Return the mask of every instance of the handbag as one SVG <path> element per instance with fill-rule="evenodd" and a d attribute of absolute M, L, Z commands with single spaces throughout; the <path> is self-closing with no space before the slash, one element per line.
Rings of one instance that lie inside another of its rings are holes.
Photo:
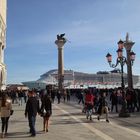
<path fill-rule="evenodd" d="M 10 115 L 13 115 L 14 111 L 15 110 L 10 110 Z"/>
<path fill-rule="evenodd" d="M 42 116 L 43 118 L 46 114 L 46 110 L 44 109 L 40 111 L 41 118 Z"/>
<path fill-rule="evenodd" d="M 47 110 L 47 111 L 44 109 L 43 109 L 40 114 L 41 117 L 50 117 L 52 113 L 51 110 Z"/>

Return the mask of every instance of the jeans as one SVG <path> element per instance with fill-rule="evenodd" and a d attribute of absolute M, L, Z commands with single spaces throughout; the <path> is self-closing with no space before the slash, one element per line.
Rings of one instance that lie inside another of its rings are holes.
<path fill-rule="evenodd" d="M 93 107 L 93 105 L 88 103 L 84 104 L 86 105 L 86 116 L 88 120 L 88 117 L 90 117 L 90 121 L 92 119 Z"/>
<path fill-rule="evenodd" d="M 5 129 L 5 133 L 7 133 L 8 127 L 8 125 L 9 117 L 1 117 L 2 125 L 2 133 L 3 133 Z"/>
<path fill-rule="evenodd" d="M 86 114 L 87 120 L 89 116 L 91 120 L 92 118 L 91 119 L 92 115 L 92 109 L 88 109 L 86 110 Z"/>
<path fill-rule="evenodd" d="M 36 135 L 35 124 L 36 120 L 36 116 L 28 116 L 29 125 L 30 129 L 30 133 L 35 136 Z"/>

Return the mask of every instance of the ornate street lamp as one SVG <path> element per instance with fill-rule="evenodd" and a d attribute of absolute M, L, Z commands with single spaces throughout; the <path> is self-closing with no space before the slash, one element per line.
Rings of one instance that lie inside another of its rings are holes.
<path fill-rule="evenodd" d="M 131 90 L 133 86 L 132 85 L 132 66 L 135 59 L 135 55 L 137 55 L 132 51 L 131 50 L 131 49 L 133 45 L 135 43 L 128 40 L 129 38 L 128 33 L 126 36 L 126 41 L 123 42 L 121 39 L 118 43 L 118 50 L 116 51 L 118 55 L 116 62 L 116 64 L 112 64 L 112 56 L 109 52 L 106 56 L 108 62 L 110 66 L 110 67 L 114 68 L 118 66 L 120 63 L 121 69 L 121 85 L 123 96 L 122 94 L 123 98 L 122 108 L 119 114 L 120 117 L 129 117 L 130 115 L 127 111 L 126 105 L 125 94 L 124 89 L 125 87 L 123 73 L 124 75 L 123 67 L 126 63 L 127 64 L 127 68 L 129 67 L 128 77 L 128 88 L 130 87 Z M 123 57 L 123 49 L 125 46 L 127 53 L 127 59 L 124 55 Z"/>
<path fill-rule="evenodd" d="M 118 49 L 123 49 L 124 45 L 124 43 L 120 38 L 120 41 L 118 43 Z"/>
<path fill-rule="evenodd" d="M 107 60 L 109 64 L 112 62 L 112 56 L 109 52 L 106 56 Z"/>
<path fill-rule="evenodd" d="M 132 50 L 130 53 L 130 59 L 132 63 L 132 66 L 135 60 L 135 55 L 136 55 Z"/>
<path fill-rule="evenodd" d="M 118 55 L 116 62 L 116 64 L 112 64 L 112 55 L 108 53 L 106 56 L 108 62 L 110 66 L 110 67 L 115 68 L 120 64 L 121 68 L 121 84 L 123 90 L 125 86 L 124 84 L 124 81 L 123 72 L 124 74 L 123 70 L 123 66 L 124 66 L 126 62 L 126 58 L 123 56 L 123 52 L 122 49 L 118 49 L 117 51 Z"/>

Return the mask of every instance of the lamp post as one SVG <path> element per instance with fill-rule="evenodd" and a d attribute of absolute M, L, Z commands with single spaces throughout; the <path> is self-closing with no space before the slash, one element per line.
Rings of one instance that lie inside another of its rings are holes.
<path fill-rule="evenodd" d="M 125 87 L 123 74 L 124 74 L 123 66 L 125 65 L 126 61 L 126 59 L 123 55 L 123 50 L 122 49 L 118 49 L 116 52 L 118 53 L 118 58 L 117 56 L 116 64 L 112 64 L 112 56 L 109 52 L 106 56 L 106 57 L 110 66 L 110 67 L 115 68 L 120 64 L 121 68 L 121 86 L 123 90 Z"/>
<path fill-rule="evenodd" d="M 135 53 L 132 51 L 131 50 L 132 47 L 134 43 L 135 42 L 129 41 L 129 37 L 128 32 L 126 36 L 126 41 L 123 42 L 121 39 L 118 43 L 118 50 L 116 51 L 118 55 L 116 62 L 116 64 L 112 64 L 112 56 L 109 52 L 106 56 L 108 62 L 110 66 L 110 67 L 114 68 L 118 66 L 120 63 L 121 69 L 121 83 L 122 93 L 123 99 L 122 108 L 119 114 L 120 117 L 129 117 L 130 115 L 127 111 L 126 105 L 125 94 L 124 90 L 125 86 L 124 82 L 124 78 L 123 73 L 124 75 L 123 67 L 126 63 L 127 65 L 127 69 L 128 75 L 127 73 L 128 81 L 128 88 L 131 89 L 132 89 L 133 85 L 132 80 L 132 66 L 135 59 Z M 125 47 L 127 53 L 127 57 L 123 56 L 123 48 Z"/>
<path fill-rule="evenodd" d="M 57 44 L 58 50 L 58 89 L 61 95 L 62 93 L 63 95 L 64 86 L 63 81 L 64 83 L 64 64 L 63 60 L 64 62 L 63 55 L 63 51 L 64 45 L 66 42 L 66 38 L 64 38 L 65 34 L 59 34 L 61 35 L 57 35 L 57 40 L 55 42 L 56 46 Z"/>

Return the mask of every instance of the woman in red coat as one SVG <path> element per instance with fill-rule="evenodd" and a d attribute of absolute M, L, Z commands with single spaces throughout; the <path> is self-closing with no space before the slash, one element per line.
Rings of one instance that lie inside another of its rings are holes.
<path fill-rule="evenodd" d="M 87 90 L 86 92 L 85 99 L 86 113 L 87 120 L 90 116 L 90 120 L 92 120 L 92 114 L 93 110 L 94 102 L 95 97 L 90 90 Z"/>

